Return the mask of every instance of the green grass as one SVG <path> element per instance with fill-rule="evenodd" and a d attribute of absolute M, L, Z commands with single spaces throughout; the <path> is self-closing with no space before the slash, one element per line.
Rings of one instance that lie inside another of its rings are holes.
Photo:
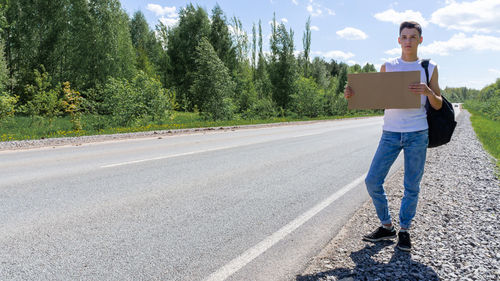
<path fill-rule="evenodd" d="M 485 150 L 489 152 L 496 159 L 497 171 L 497 177 L 500 177 L 500 138 L 500 121 L 492 120 L 477 112 L 469 110 L 472 115 L 471 120 L 472 125 L 477 135 Z"/>
<path fill-rule="evenodd" d="M 202 119 L 198 114 L 186 112 L 174 112 L 171 118 L 165 122 L 157 123 L 140 124 L 128 127 L 114 127 L 107 125 L 111 123 L 111 119 L 106 116 L 94 116 L 88 115 L 82 117 L 82 121 L 83 129 L 78 131 L 73 130 L 69 117 L 56 117 L 51 122 L 48 118 L 37 117 L 33 120 L 29 117 L 17 116 L 3 120 L 0 124 L 0 141 L 31 140 L 46 138 L 71 137 L 77 136 L 124 133 L 165 130 L 230 126 L 261 124 L 300 121 L 323 120 L 339 119 L 349 117 L 372 116 L 374 115 L 359 114 L 346 116 L 331 116 L 312 118 L 293 118 L 289 117 L 265 119 L 254 120 L 240 119 L 225 121 L 207 121 Z"/>

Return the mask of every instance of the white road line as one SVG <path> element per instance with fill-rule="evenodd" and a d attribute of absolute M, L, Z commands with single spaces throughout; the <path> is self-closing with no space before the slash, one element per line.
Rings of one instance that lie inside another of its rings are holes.
<path fill-rule="evenodd" d="M 205 281 L 221 281 L 226 279 L 239 270 L 273 246 L 289 234 L 298 228 L 339 198 L 352 189 L 364 181 L 367 174 L 365 173 L 354 181 L 348 184 L 300 216 L 260 242 L 256 245 L 245 252 L 209 276 Z"/>
<path fill-rule="evenodd" d="M 261 143 L 263 142 L 255 142 L 253 143 L 248 143 L 222 147 L 207 149 L 176 154 L 170 155 L 161 156 L 152 158 L 129 161 L 112 164 L 104 165 L 100 168 L 109 168 L 128 165 L 157 160 L 161 160 L 178 157 L 196 154 L 221 150 L 251 145 Z M 288 137 L 288 139 L 296 138 L 321 134 L 337 130 L 351 128 L 362 127 L 380 123 L 378 120 L 377 122 L 373 122 L 366 124 L 360 124 L 338 127 L 336 128 L 314 133 L 304 134 Z M 272 139 L 275 140 L 280 140 L 278 139 Z"/>
<path fill-rule="evenodd" d="M 262 143 L 261 142 L 258 142 L 254 143 L 248 143 L 230 146 L 221 147 L 209 149 L 194 151 L 183 153 L 176 154 L 157 157 L 145 159 L 130 161 L 113 164 L 112 164 L 101 166 L 101 168 L 108 168 L 127 165 L 151 161 L 160 160 L 178 157 L 196 154 L 221 150 L 229 149 L 244 146 L 250 145 L 258 143 Z M 324 133 L 325 132 L 318 132 L 320 133 L 315 133 L 299 135 L 291 137 L 287 137 L 290 138 L 298 138 L 300 137 L 316 135 Z"/>

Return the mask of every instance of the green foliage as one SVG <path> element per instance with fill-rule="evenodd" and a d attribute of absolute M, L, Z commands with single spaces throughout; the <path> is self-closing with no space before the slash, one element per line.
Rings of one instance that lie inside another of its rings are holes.
<path fill-rule="evenodd" d="M 291 96 L 296 93 L 296 81 L 298 78 L 297 67 L 295 57 L 293 53 L 294 49 L 293 36 L 293 30 L 287 31 L 284 24 L 276 25 L 275 19 L 273 22 L 273 31 L 270 42 L 271 48 L 271 61 L 269 67 L 269 74 L 273 89 L 272 92 L 272 97 L 276 104 L 284 110 L 287 110 L 291 99 Z"/>
<path fill-rule="evenodd" d="M 69 82 L 64 82 L 62 92 L 63 90 L 63 98 L 61 104 L 65 112 L 70 114 L 71 118 L 71 122 L 74 130 L 78 131 L 82 129 L 81 118 L 81 106 L 83 102 L 83 99 L 79 92 L 71 89 Z"/>
<path fill-rule="evenodd" d="M 15 111 L 15 106 L 18 100 L 18 97 L 12 96 L 10 96 L 4 93 L 0 93 L 0 121 L 4 120 L 5 118 L 13 116 Z"/>
<path fill-rule="evenodd" d="M 473 111 L 477 112 L 495 121 L 500 121 L 500 77 L 496 82 L 485 87 L 479 92 L 470 90 L 466 92 L 467 99 L 465 102 L 465 106 Z"/>
<path fill-rule="evenodd" d="M 178 26 L 172 29 L 168 37 L 168 48 L 167 52 L 170 59 L 170 68 L 168 73 L 171 78 L 172 85 L 178 90 L 179 97 L 184 105 L 184 110 L 193 110 L 195 105 L 199 105 L 195 98 L 190 90 L 194 82 L 194 78 L 193 74 L 197 71 L 195 59 L 196 57 L 196 47 L 199 45 L 202 38 L 208 38 L 210 33 L 210 22 L 206 11 L 200 7 L 196 8 L 191 4 L 180 10 Z"/>
<path fill-rule="evenodd" d="M 122 126 L 138 125 L 148 121 L 157 122 L 161 121 L 168 117 L 175 106 L 175 94 L 171 91 L 164 89 L 159 81 L 146 75 L 144 72 L 140 71 L 138 75 L 130 82 L 124 79 L 110 78 L 106 84 L 101 89 L 101 94 L 104 98 L 102 110 L 113 117 L 114 124 Z"/>
<path fill-rule="evenodd" d="M 195 59 L 197 72 L 193 74 L 194 82 L 190 90 L 191 94 L 197 105 L 199 105 L 205 117 L 212 120 L 227 120 L 232 118 L 236 108 L 231 99 L 235 90 L 235 84 L 232 80 L 228 70 L 218 56 L 208 40 L 203 38 L 196 49 L 196 55 Z"/>
<path fill-rule="evenodd" d="M 500 169 L 500 140 L 500 120 L 491 120 L 489 116 L 485 116 L 484 114 L 475 111 L 468 107 L 467 108 L 472 112 L 471 121 L 472 125 L 477 135 L 483 146 L 492 156 L 496 158 L 497 169 Z M 498 170 L 497 176 L 500 178 L 500 170 Z"/>
<path fill-rule="evenodd" d="M 329 80 L 330 75 L 327 69 L 327 65 L 326 62 L 321 59 L 317 57 L 313 60 L 311 67 L 311 72 L 310 70 L 311 75 L 320 88 L 325 89 L 329 88 L 330 82 L 330 78 Z"/>
<path fill-rule="evenodd" d="M 225 16 L 222 10 L 218 4 L 212 9 L 211 27 L 209 36 L 209 40 L 219 58 L 229 70 L 231 73 L 237 66 L 236 50 L 233 46 L 233 42 L 229 30 L 227 21 Z"/>
<path fill-rule="evenodd" d="M 150 30 L 144 15 L 141 11 L 137 11 L 130 22 L 130 28 L 132 44 L 134 46 L 136 54 L 136 66 L 138 70 L 141 70 L 151 76 L 157 75 L 156 74 L 161 67 L 162 60 L 165 52 L 162 47 L 162 43 L 157 39 L 154 31 Z"/>
<path fill-rule="evenodd" d="M 26 85 L 24 93 L 24 97 L 30 99 L 22 106 L 20 111 L 32 117 L 32 121 L 37 116 L 41 116 L 48 117 L 50 120 L 61 113 L 60 110 L 60 104 L 57 90 L 53 89 L 51 82 L 52 78 L 45 70 L 43 64 L 41 67 L 41 72 L 36 69 L 33 72 L 35 84 Z"/>
<path fill-rule="evenodd" d="M 303 43 L 304 53 L 303 51 L 304 57 L 304 76 L 307 77 L 309 76 L 310 53 L 311 39 L 311 33 L 310 24 L 311 22 L 310 15 L 306 23 L 305 30 L 303 36 Z"/>
<path fill-rule="evenodd" d="M 237 107 L 237 112 L 242 113 L 248 110 L 256 101 L 258 96 L 252 77 L 252 71 L 251 66 L 247 63 L 241 64 L 237 72 L 236 70 L 233 75 L 235 83 L 235 90 L 233 99 Z"/>
<path fill-rule="evenodd" d="M 322 107 L 324 95 L 324 90 L 319 87 L 313 79 L 301 77 L 297 81 L 297 92 L 291 96 L 292 100 L 291 105 L 291 110 L 300 116 L 313 117 L 319 116 L 323 114 Z"/>
<path fill-rule="evenodd" d="M 8 86 L 9 75 L 6 62 L 5 59 L 3 46 L 3 42 L 0 37 L 0 93 L 2 93 Z"/>
<path fill-rule="evenodd" d="M 270 98 L 263 98 L 255 101 L 246 112 L 244 112 L 243 116 L 248 119 L 267 119 L 277 117 L 276 105 L 274 103 Z"/>
<path fill-rule="evenodd" d="M 235 16 L 231 20 L 230 25 L 231 23 L 231 29 L 232 39 L 234 47 L 234 51 L 236 56 L 236 61 L 240 63 L 246 63 L 248 60 L 248 55 L 249 47 L 248 36 L 246 32 L 243 27 L 241 20 Z"/>
<path fill-rule="evenodd" d="M 480 91 L 478 90 L 473 89 L 469 89 L 465 87 L 455 88 L 446 87 L 442 92 L 450 102 L 457 103 L 462 103 L 466 101 L 468 99 L 476 99 L 478 96 Z"/>
<path fill-rule="evenodd" d="M 183 110 L 196 112 L 200 111 L 203 118 L 211 120 L 227 120 L 233 118 L 266 118 L 298 116 L 312 117 L 327 114 L 346 114 L 346 101 L 341 95 L 349 72 L 375 71 L 373 65 L 353 66 L 317 58 L 310 62 L 311 33 L 309 18 L 306 23 L 303 39 L 304 51 L 297 59 L 294 53 L 294 32 L 273 20 L 269 54 L 264 54 L 263 46 L 262 23 L 253 26 L 251 43 L 240 20 L 236 16 L 228 20 L 218 4 L 213 8 L 210 20 L 204 8 L 190 4 L 180 10 L 178 25 L 169 27 L 159 21 L 155 31 L 151 30 L 142 12 L 138 11 L 130 19 L 118 0 L 66 0 L 40 1 L 18 0 L 14 1 L 0 0 L 0 35 L 5 41 L 5 55 L 0 41 L 0 92 L 9 91 L 2 95 L 3 112 L 13 113 L 12 104 L 17 93 L 17 111 L 41 122 L 57 122 L 60 113 L 71 122 L 72 130 L 78 132 L 90 128 L 104 129 L 110 126 L 137 126 L 151 122 L 158 124 L 166 121 L 171 111 L 178 108 L 177 97 Z M 489 100 L 494 92 L 485 90 L 480 96 Z M 33 72 L 39 65 L 45 65 L 44 69 Z"/>

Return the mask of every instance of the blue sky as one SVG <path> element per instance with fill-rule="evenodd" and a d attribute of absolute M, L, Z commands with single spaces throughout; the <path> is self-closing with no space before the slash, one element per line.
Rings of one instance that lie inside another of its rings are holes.
<path fill-rule="evenodd" d="M 210 14 L 217 1 L 228 18 L 235 16 L 240 19 L 250 38 L 253 24 L 261 20 L 263 25 L 264 49 L 268 49 L 271 22 L 275 11 L 277 21 L 282 22 L 294 31 L 295 47 L 297 52 L 303 51 L 302 38 L 307 18 L 311 16 L 312 33 L 311 56 L 320 56 L 327 60 L 333 59 L 351 64 L 357 63 L 363 65 L 368 62 L 374 64 L 378 69 L 386 59 L 400 56 L 400 49 L 397 42 L 399 22 L 410 19 L 418 21 L 423 27 L 423 43 L 419 49 L 419 57 L 430 58 L 438 63 L 440 87 L 465 87 L 479 89 L 500 79 L 500 0 L 453 1 L 447 0 L 396 1 L 344 0 L 208 0 L 191 1 L 171 0 L 120 0 L 124 9 L 132 16 L 135 11 L 141 10 L 145 15 L 152 29 L 159 20 L 169 25 L 174 25 L 178 19 L 178 12 L 189 3 L 203 7 Z"/>

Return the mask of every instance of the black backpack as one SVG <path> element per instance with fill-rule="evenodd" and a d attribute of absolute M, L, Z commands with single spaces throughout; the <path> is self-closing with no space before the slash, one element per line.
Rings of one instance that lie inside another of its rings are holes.
<path fill-rule="evenodd" d="M 430 104 L 429 100 L 427 99 L 425 107 L 427 112 L 427 119 L 429 128 L 428 131 L 429 137 L 429 141 L 428 148 L 438 147 L 447 143 L 450 141 L 456 125 L 454 110 L 452 104 L 441 94 L 443 102 L 440 110 L 435 110 Z M 428 86 L 430 86 L 429 72 L 428 70 L 429 60 L 422 60 L 421 64 L 425 71 L 427 83 Z"/>

